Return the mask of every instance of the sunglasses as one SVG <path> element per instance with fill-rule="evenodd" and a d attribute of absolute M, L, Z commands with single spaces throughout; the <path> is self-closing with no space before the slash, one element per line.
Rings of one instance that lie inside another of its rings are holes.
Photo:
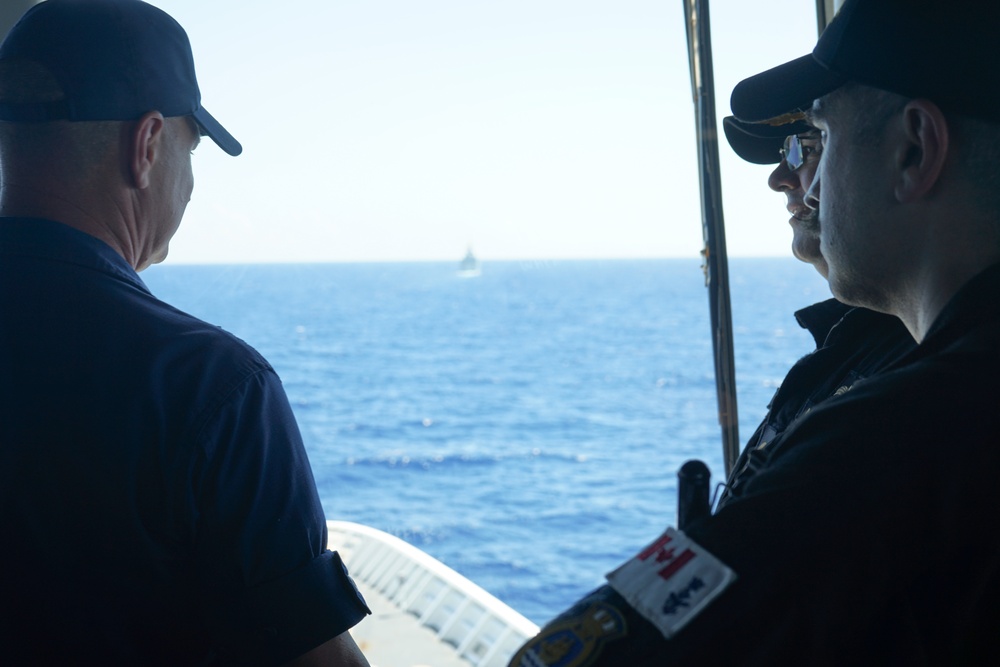
<path fill-rule="evenodd" d="M 789 170 L 793 172 L 802 167 L 805 163 L 819 158 L 822 152 L 822 143 L 818 132 L 809 132 L 796 135 L 790 135 L 785 138 L 782 147 L 779 151 Z"/>

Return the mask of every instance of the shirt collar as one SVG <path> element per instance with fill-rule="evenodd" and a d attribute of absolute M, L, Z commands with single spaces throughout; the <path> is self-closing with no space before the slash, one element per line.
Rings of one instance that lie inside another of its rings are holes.
<path fill-rule="evenodd" d="M 795 317 L 800 326 L 808 331 L 813 337 L 817 347 L 821 347 L 836 324 L 841 321 L 852 308 L 841 303 L 833 298 L 812 305 L 795 312 Z"/>
<path fill-rule="evenodd" d="M 37 218 L 0 218 L 0 255 L 22 256 L 73 264 L 108 274 L 131 284 L 145 292 L 151 293 L 135 271 L 122 256 L 101 240 L 64 224 L 50 220 Z"/>

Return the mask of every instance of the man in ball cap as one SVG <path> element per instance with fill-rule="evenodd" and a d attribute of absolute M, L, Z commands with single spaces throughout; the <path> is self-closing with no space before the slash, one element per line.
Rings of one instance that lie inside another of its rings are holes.
<path fill-rule="evenodd" d="M 568 650 L 591 665 L 883 665 L 977 665 L 995 661 L 1000 602 L 1000 502 L 992 489 L 1000 466 L 1000 388 L 1000 70 L 989 65 L 1000 57 L 1000 44 L 992 34 L 1000 23 L 1000 4 L 968 1 L 847 0 L 812 54 L 742 83 L 733 93 L 733 112 L 745 122 L 777 119 L 806 109 L 824 136 L 823 154 L 807 199 L 819 212 L 820 244 L 833 292 L 841 301 L 898 316 L 919 345 L 891 366 L 812 408 L 766 447 L 742 492 L 715 513 L 678 531 L 671 529 L 608 576 L 609 583 L 583 599 L 546 628 L 515 657 L 517 666 L 557 665 Z"/>
<path fill-rule="evenodd" d="M 325 550 L 325 520 L 301 438 L 281 384 L 270 365 L 247 344 L 156 299 L 135 272 L 163 259 L 192 192 L 191 153 L 204 135 L 232 156 L 242 147 L 202 105 L 187 35 L 171 16 L 138 0 L 47 0 L 28 10 L 0 46 L 0 524 L 3 533 L 0 628 L 5 664 L 197 665 L 368 665 L 347 631 L 369 612 L 336 553 Z"/>
<path fill-rule="evenodd" d="M 744 160 L 753 164 L 774 166 L 767 183 L 770 188 L 786 195 L 786 208 L 791 217 L 788 221 L 793 231 L 792 252 L 797 259 L 813 265 L 821 275 L 826 276 L 826 266 L 819 249 L 817 214 L 804 203 L 805 192 L 812 183 L 821 153 L 821 144 L 819 132 L 803 120 L 775 125 L 760 123 L 744 123 L 730 116 L 723 119 L 724 134 L 732 150 Z"/>
<path fill-rule="evenodd" d="M 794 316 L 798 324 L 809 331 L 818 348 L 801 359 L 789 370 L 768 406 L 767 415 L 748 442 L 735 466 L 720 502 L 724 506 L 741 494 L 767 455 L 767 446 L 779 438 L 794 421 L 826 399 L 846 392 L 856 383 L 887 367 L 916 345 L 898 318 L 862 308 L 849 306 L 831 298 L 797 311 Z M 802 120 L 778 124 L 744 123 L 731 116 L 723 120 L 724 133 L 734 152 L 749 163 L 774 166 L 767 180 L 770 189 L 785 195 L 790 227 L 793 231 L 792 251 L 796 258 L 811 265 L 826 279 L 829 270 L 820 248 L 818 212 L 805 204 L 805 196 L 814 179 L 821 154 L 820 132 Z"/>
<path fill-rule="evenodd" d="M 832 289 L 842 298 L 899 314 L 917 340 L 922 340 L 941 309 L 962 285 L 993 262 L 990 239 L 970 236 L 971 230 L 949 236 L 933 226 L 916 233 L 913 213 L 929 211 L 929 206 L 912 206 L 905 189 L 891 196 L 902 200 L 906 233 L 886 236 L 894 248 L 883 254 L 878 236 L 859 243 L 846 236 L 875 210 L 869 207 L 849 225 L 842 223 L 844 206 L 859 206 L 866 182 L 852 166 L 853 160 L 888 154 L 879 144 L 882 131 L 916 132 L 950 149 L 928 153 L 918 144 L 914 156 L 934 157 L 942 163 L 917 163 L 916 168 L 934 166 L 935 180 L 918 185 L 929 189 L 933 205 L 945 200 L 939 190 L 953 181 L 965 188 L 983 186 L 958 200 L 992 202 L 996 188 L 990 186 L 994 127 L 1000 120 L 1000 80 L 995 68 L 985 65 L 997 59 L 991 28 L 1000 11 L 990 3 L 965 2 L 949 3 L 862 0 L 846 4 L 812 53 L 741 82 L 733 92 L 732 103 L 736 117 L 754 122 L 799 109 L 809 109 L 832 146 L 832 157 L 814 187 L 816 207 L 837 212 L 822 228 L 824 252 L 830 264 Z M 933 270 L 917 261 L 928 235 L 934 235 Z M 825 173 L 834 193 L 820 197 Z M 939 222 L 953 232 L 970 227 Z M 839 168 L 844 156 L 852 158 L 847 170 Z M 992 225 L 984 224 L 977 232 L 990 234 Z M 889 229 L 888 219 L 871 229 Z M 845 139 L 853 149 L 849 153 L 841 149 Z M 888 263 L 895 258 L 903 260 L 898 267 Z M 908 170 L 906 178 L 924 174 Z M 958 236 L 967 244 L 958 248 Z"/>

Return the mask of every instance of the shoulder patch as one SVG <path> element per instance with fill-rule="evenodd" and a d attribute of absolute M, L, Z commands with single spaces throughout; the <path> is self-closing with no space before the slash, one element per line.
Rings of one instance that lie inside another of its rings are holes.
<path fill-rule="evenodd" d="M 736 573 L 681 532 L 669 527 L 666 532 L 644 549 L 635 557 L 607 575 L 608 582 L 636 611 L 649 621 L 668 639 L 680 630 L 736 579 Z"/>
<path fill-rule="evenodd" d="M 584 667 L 591 664 L 600 653 L 606 641 L 623 636 L 627 630 L 623 614 L 613 606 L 602 602 L 594 602 L 584 607 L 578 612 L 563 616 L 544 628 L 532 639 L 519 650 L 510 663 L 510 667 Z"/>

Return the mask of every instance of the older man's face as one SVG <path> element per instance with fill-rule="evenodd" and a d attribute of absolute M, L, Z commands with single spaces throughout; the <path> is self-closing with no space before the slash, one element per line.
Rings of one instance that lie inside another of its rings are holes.
<path fill-rule="evenodd" d="M 166 119 L 166 127 L 162 144 L 162 156 L 157 166 L 156 188 L 158 205 L 149 218 L 153 229 L 152 246 L 148 263 L 162 262 L 167 256 L 170 241 L 178 229 L 186 207 L 191 198 L 194 184 L 191 155 L 200 142 L 200 132 L 194 120 L 189 117 L 174 117 Z"/>
<path fill-rule="evenodd" d="M 795 149 L 801 152 L 801 164 L 795 169 L 789 166 L 788 160 L 784 157 L 770 175 L 768 181 L 769 187 L 777 192 L 783 192 L 786 196 L 786 208 L 791 215 L 789 223 L 793 230 L 792 251 L 796 258 L 813 265 L 822 276 L 827 277 L 828 266 L 820 250 L 820 225 L 818 212 L 805 204 L 805 194 L 811 185 L 816 172 L 821 152 L 821 139 L 819 130 L 794 135 Z M 786 140 L 786 146 L 791 145 L 792 141 Z"/>

